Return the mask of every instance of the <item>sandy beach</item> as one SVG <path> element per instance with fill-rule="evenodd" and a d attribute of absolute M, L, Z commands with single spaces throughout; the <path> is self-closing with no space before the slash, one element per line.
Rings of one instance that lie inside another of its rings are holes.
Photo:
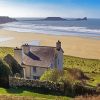
<path fill-rule="evenodd" d="M 40 41 L 40 45 L 43 46 L 55 46 L 56 41 L 59 40 L 62 42 L 62 47 L 64 51 L 65 56 L 66 55 L 69 55 L 78 57 L 89 58 L 96 59 L 100 59 L 100 40 L 96 40 L 87 38 L 76 37 L 68 36 L 59 36 L 49 35 L 34 33 L 17 32 L 4 30 L 0 30 L 0 37 L 11 38 L 10 40 L 0 42 L 0 47 L 19 47 L 24 43 L 26 43 L 31 42 L 35 40 Z"/>

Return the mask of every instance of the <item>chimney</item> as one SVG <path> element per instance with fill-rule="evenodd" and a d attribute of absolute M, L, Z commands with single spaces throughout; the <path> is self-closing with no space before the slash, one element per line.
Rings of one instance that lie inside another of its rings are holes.
<path fill-rule="evenodd" d="M 19 64 L 21 65 L 22 61 L 22 49 L 17 47 L 14 49 L 14 57 Z"/>
<path fill-rule="evenodd" d="M 22 49 L 23 53 L 28 54 L 30 51 L 30 45 L 26 44 L 25 43 L 22 47 Z"/>
<path fill-rule="evenodd" d="M 58 42 L 56 42 L 56 48 L 59 52 L 61 48 L 61 43 L 58 39 Z"/>

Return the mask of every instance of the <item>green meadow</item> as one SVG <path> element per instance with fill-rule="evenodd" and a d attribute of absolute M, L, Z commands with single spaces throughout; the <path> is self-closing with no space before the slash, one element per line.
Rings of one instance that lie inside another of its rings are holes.
<path fill-rule="evenodd" d="M 100 83 L 100 60 L 96 59 L 89 59 L 77 57 L 69 56 L 65 55 L 64 58 L 64 69 L 71 68 L 77 68 L 84 72 L 90 79 L 91 80 L 87 81 L 87 84 L 94 86 L 95 86 Z"/>
<path fill-rule="evenodd" d="M 21 88 L 12 88 L 8 89 L 0 88 L 0 95 L 9 96 L 8 97 L 8 99 L 9 100 L 11 99 L 9 99 L 12 95 L 13 98 L 13 96 L 17 96 L 17 99 L 12 99 L 15 100 L 21 100 L 21 99 L 20 98 L 20 97 L 25 96 L 25 98 L 23 99 L 22 100 L 66 100 L 71 100 L 71 98 L 64 96 L 59 96 L 47 94 L 39 93 L 35 92 L 31 89 Z M 7 99 L 4 99 L 4 97 L 2 97 L 2 100 L 7 100 Z M 0 100 L 1 100 L 1 96 L 0 96 Z"/>
<path fill-rule="evenodd" d="M 11 54 L 13 56 L 14 55 L 14 51 L 13 48 L 5 47 L 0 47 L 0 59 L 1 57 L 3 59 L 7 54 Z"/>
<path fill-rule="evenodd" d="M 66 56 L 65 54 L 64 59 L 64 68 L 77 68 L 82 70 L 84 72 L 91 73 L 95 72 L 93 73 L 100 73 L 100 60 L 96 59 L 89 59 L 76 57 L 70 56 Z"/>

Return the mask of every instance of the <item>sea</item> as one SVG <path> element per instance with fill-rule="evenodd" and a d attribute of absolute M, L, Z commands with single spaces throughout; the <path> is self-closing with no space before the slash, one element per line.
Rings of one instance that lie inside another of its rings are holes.
<path fill-rule="evenodd" d="M 22 31 L 23 32 L 27 32 L 25 33 L 30 32 L 28 33 L 32 32 L 38 34 L 43 34 L 56 35 L 71 36 L 76 36 L 80 37 L 89 38 L 100 40 L 100 19 L 89 19 L 89 18 L 86 20 L 76 20 L 64 21 L 66 20 L 62 21 L 51 21 L 41 20 L 37 18 L 15 18 L 19 21 L 15 22 L 14 22 L 3 24 L 1 24 L 0 27 L 2 29 L 13 31 L 15 31 L 19 32 L 20 35 Z"/>

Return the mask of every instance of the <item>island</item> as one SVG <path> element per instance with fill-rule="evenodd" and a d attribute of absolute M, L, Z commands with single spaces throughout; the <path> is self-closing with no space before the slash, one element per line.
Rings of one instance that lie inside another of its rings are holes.
<path fill-rule="evenodd" d="M 85 20 L 87 20 L 87 17 L 83 17 L 85 18 L 77 18 L 76 21 Z"/>
<path fill-rule="evenodd" d="M 56 17 L 48 17 L 42 20 L 47 21 L 78 21 L 87 20 L 87 17 L 81 18 L 73 18 L 69 19 L 71 18 L 64 19 L 66 18 Z"/>
<path fill-rule="evenodd" d="M 59 17 L 48 17 L 43 20 L 50 21 L 62 21 L 66 20 L 66 19 Z"/>
<path fill-rule="evenodd" d="M 7 16 L 0 16 L 0 24 L 8 23 L 9 22 L 13 22 L 18 21 L 14 18 L 11 18 Z"/>

